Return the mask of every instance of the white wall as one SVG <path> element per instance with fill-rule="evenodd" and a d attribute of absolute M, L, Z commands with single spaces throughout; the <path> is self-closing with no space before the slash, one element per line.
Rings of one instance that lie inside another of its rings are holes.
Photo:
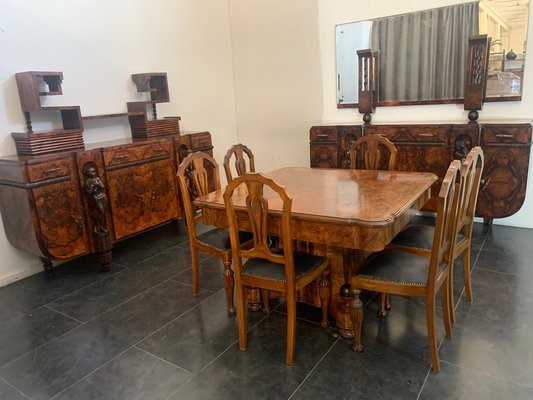
<path fill-rule="evenodd" d="M 14 73 L 31 70 L 60 71 L 64 73 L 63 96 L 55 96 L 46 101 L 51 105 L 80 105 L 83 115 L 116 113 L 126 111 L 126 102 L 141 99 L 130 78 L 132 73 L 149 72 L 168 72 L 171 102 L 158 105 L 159 116 L 181 116 L 181 130 L 209 130 L 212 134 L 216 157 L 219 161 L 228 147 L 236 141 L 235 105 L 228 7 L 227 3 L 219 0 L 153 0 L 149 2 L 137 0 L 78 0 L 74 2 L 66 0 L 0 0 L 0 156 L 17 153 L 10 133 L 25 131 L 24 119 L 20 107 Z M 0 286 L 41 269 L 38 259 L 15 249 L 6 240 L 3 227 L 0 225 Z M 86 121 L 84 137 L 87 143 L 130 136 L 127 118 Z"/>
<path fill-rule="evenodd" d="M 238 132 L 239 141 L 247 145 L 253 150 L 257 170 L 267 171 L 284 166 L 309 166 L 309 146 L 308 133 L 310 125 L 321 122 L 322 110 L 322 80 L 319 39 L 317 2 L 306 0 L 229 0 L 230 8 Z M 334 60 L 334 51 L 331 55 Z"/>

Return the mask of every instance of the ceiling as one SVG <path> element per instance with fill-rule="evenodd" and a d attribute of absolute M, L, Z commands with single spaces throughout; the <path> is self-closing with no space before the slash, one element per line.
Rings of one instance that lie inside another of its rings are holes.
<path fill-rule="evenodd" d="M 527 25 L 527 21 L 529 5 L 529 0 L 485 0 L 489 5 L 508 25 L 512 27 L 516 27 L 522 25 Z"/>

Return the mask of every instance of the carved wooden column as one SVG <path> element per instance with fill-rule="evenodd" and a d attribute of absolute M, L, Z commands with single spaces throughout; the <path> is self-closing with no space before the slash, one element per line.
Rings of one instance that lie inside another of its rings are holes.
<path fill-rule="evenodd" d="M 471 35 L 469 38 L 469 43 L 467 59 L 467 64 L 465 84 L 464 101 L 464 109 L 469 110 L 468 119 L 472 122 L 476 122 L 479 116 L 478 111 L 482 109 L 483 101 L 485 96 L 488 67 L 488 59 L 489 55 L 491 38 L 486 35 Z"/>
<path fill-rule="evenodd" d="M 106 223 L 106 216 L 109 206 L 104 184 L 98 174 L 98 168 L 95 163 L 89 162 L 84 165 L 83 169 L 84 183 L 84 187 L 92 217 L 92 224 L 93 228 L 92 232 L 95 249 L 98 256 L 99 262 L 103 271 L 108 271 L 110 268 L 112 253 L 111 255 L 113 241 Z"/>
<path fill-rule="evenodd" d="M 373 53 L 370 49 L 366 49 L 362 50 L 358 50 L 357 52 L 359 59 L 358 93 L 358 111 L 363 114 L 363 120 L 367 125 L 371 120 L 371 115 L 376 107 L 378 96 L 378 60 L 377 53 Z"/>

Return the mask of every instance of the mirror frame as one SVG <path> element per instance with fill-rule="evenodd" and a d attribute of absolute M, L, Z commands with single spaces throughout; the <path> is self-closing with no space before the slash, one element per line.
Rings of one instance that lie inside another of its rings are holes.
<path fill-rule="evenodd" d="M 460 98 L 440 100 L 427 100 L 405 101 L 378 101 L 374 103 L 375 107 L 405 106 L 414 105 L 425 105 L 448 104 L 463 104 L 465 99 L 464 96 Z M 522 86 L 522 90 L 520 94 L 515 96 L 495 97 L 483 97 L 483 103 L 501 102 L 522 101 L 523 85 Z M 338 109 L 351 108 L 359 108 L 359 102 L 351 103 L 347 103 L 339 102 L 336 97 L 337 104 L 336 105 Z M 372 21 L 377 19 L 390 17 L 405 14 L 396 14 L 394 15 L 367 20 L 355 21 L 336 25 L 336 30 L 339 26 L 348 24 L 368 21 Z M 338 74 L 337 60 L 336 56 L 336 73 Z M 527 25 L 526 34 L 526 41 L 529 28 Z M 528 16 L 529 14 L 529 7 L 528 9 Z M 425 9 L 418 11 L 424 11 Z"/>

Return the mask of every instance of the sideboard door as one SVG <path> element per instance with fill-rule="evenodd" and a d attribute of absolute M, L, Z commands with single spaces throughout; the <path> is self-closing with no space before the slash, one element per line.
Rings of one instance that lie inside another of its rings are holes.
<path fill-rule="evenodd" d="M 520 209 L 525 199 L 531 139 L 531 125 L 527 124 L 510 126 L 504 125 L 491 124 L 482 127 L 482 147 L 484 152 L 485 164 L 477 203 L 476 216 L 487 218 L 498 218 L 510 216 Z"/>

